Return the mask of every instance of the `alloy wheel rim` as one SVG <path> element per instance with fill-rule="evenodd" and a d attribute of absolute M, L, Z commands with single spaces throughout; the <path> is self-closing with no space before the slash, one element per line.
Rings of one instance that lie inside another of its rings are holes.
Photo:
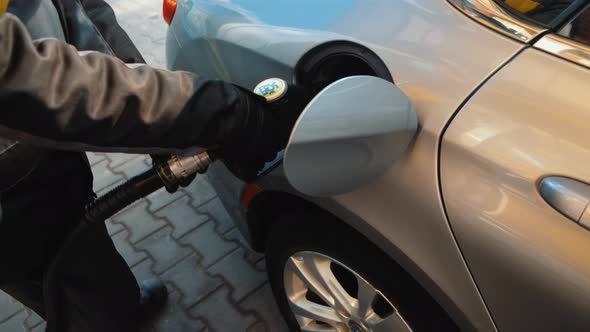
<path fill-rule="evenodd" d="M 356 272 L 335 259 L 319 253 L 310 251 L 302 251 L 294 254 L 287 260 L 283 275 L 285 290 L 290 307 L 302 331 L 308 332 L 408 332 L 412 330 L 389 299 Z"/>

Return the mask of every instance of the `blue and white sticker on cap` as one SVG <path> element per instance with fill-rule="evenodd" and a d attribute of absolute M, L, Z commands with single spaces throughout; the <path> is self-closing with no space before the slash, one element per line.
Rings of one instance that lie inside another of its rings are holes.
<path fill-rule="evenodd" d="M 254 93 L 265 98 L 268 102 L 272 102 L 277 100 L 284 96 L 286 92 L 287 88 L 287 83 L 283 80 L 279 78 L 271 78 L 266 80 L 265 80 L 257 85 L 254 90 Z"/>

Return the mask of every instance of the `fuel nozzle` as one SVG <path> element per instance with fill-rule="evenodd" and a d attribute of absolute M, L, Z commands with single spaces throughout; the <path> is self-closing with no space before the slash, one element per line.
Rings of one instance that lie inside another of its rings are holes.
<path fill-rule="evenodd" d="M 193 149 L 189 149 L 178 154 L 173 155 L 164 163 L 158 168 L 158 173 L 165 184 L 166 189 L 170 192 L 175 192 L 183 180 L 192 178 L 197 173 L 204 173 L 207 169 L 210 163 L 215 160 L 215 151 L 202 152 L 197 154 Z M 265 98 L 268 103 L 274 106 L 278 106 L 289 101 L 293 94 L 297 94 L 297 88 L 289 86 L 285 80 L 278 78 L 269 78 L 258 84 L 254 89 L 254 93 Z M 282 151 L 277 158 L 277 162 L 282 156 Z"/>

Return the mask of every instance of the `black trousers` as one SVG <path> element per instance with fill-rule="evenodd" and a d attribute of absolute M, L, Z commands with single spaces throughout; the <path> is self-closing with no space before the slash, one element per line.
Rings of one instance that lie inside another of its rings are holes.
<path fill-rule="evenodd" d="M 48 321 L 48 332 L 138 331 L 139 287 L 128 266 L 116 250 L 103 222 L 86 226 L 66 248 L 62 247 L 65 238 L 78 224 L 83 207 L 92 197 L 91 186 L 92 180 L 87 163 L 77 153 L 52 152 L 26 180 L 1 195 L 2 217 L 0 224 L 0 287 Z M 55 261 L 57 250 L 61 252 L 56 270 L 50 276 L 47 272 L 48 268 Z"/>

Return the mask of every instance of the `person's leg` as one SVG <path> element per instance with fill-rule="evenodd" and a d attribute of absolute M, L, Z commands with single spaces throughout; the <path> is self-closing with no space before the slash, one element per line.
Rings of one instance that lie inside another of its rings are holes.
<path fill-rule="evenodd" d="M 2 215 L 0 221 L 0 261 L 2 265 L 0 276 L 0 288 L 19 301 L 45 318 L 44 300 L 42 293 L 42 282 L 44 271 L 62 238 L 73 226 L 73 216 L 79 214 L 85 203 L 92 196 L 81 193 L 74 195 L 72 181 L 63 181 L 57 170 L 64 171 L 63 179 L 69 177 L 82 188 L 81 174 L 77 172 L 76 160 L 81 161 L 76 155 L 68 160 L 68 155 L 47 153 L 43 150 L 39 151 L 40 158 L 36 167 L 30 168 L 33 160 L 29 161 L 25 158 L 28 154 L 29 147 L 20 144 L 9 154 L 3 153 L 0 162 L 3 166 L 27 169 L 27 176 L 22 180 L 8 187 L 4 187 L 0 196 L 0 203 L 2 207 Z M 62 159 L 68 161 L 69 168 L 54 163 Z"/>
<path fill-rule="evenodd" d="M 33 310 L 40 316 L 45 319 L 45 312 L 43 295 L 42 288 L 42 280 L 31 280 L 29 281 L 24 281 L 3 285 L 2 290 L 4 291 L 27 307 Z"/>
<path fill-rule="evenodd" d="M 0 259 L 2 266 L 0 277 L 0 287 L 41 315 L 49 317 L 48 326 L 56 324 L 65 327 L 53 331 L 65 332 L 76 331 L 133 331 L 137 322 L 139 295 L 138 285 L 129 268 L 116 250 L 104 224 L 98 223 L 87 228 L 66 251 L 50 289 L 43 288 L 43 295 L 39 294 L 38 283 L 54 259 L 57 251 L 63 244 L 64 239 L 78 223 L 85 204 L 91 197 L 91 192 L 88 165 L 84 164 L 78 154 L 56 152 L 46 160 L 25 180 L 1 195 L 2 217 L 0 224 Z M 58 294 L 48 298 L 45 294 Z"/>
<path fill-rule="evenodd" d="M 50 299 L 50 303 L 58 299 L 57 324 L 48 324 L 56 327 L 55 331 L 87 331 L 92 332 L 97 331 L 130 332 L 138 330 L 140 306 L 140 296 L 138 284 L 126 263 L 116 250 L 104 223 L 96 223 L 88 226 L 63 248 L 58 256 L 56 274 L 54 283 L 50 283 L 45 287 L 57 287 L 57 299 Z"/>

